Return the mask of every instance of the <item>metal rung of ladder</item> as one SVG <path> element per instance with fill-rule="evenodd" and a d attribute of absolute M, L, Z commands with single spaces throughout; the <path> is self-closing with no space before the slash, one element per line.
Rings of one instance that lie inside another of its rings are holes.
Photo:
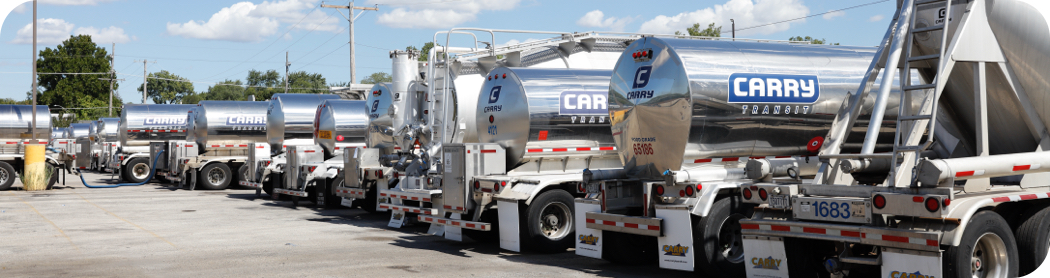
<path fill-rule="evenodd" d="M 918 152 L 923 151 L 923 146 L 909 145 L 911 146 L 897 146 L 895 149 L 896 152 Z"/>
<path fill-rule="evenodd" d="M 943 2 L 947 0 L 926 0 L 924 1 L 916 1 L 915 5 L 917 6 L 919 5 L 923 5 L 932 3 Z"/>
<path fill-rule="evenodd" d="M 920 84 L 922 85 L 917 85 L 903 86 L 903 88 L 901 89 L 908 91 L 912 90 L 916 90 L 931 89 L 936 87 L 936 84 Z"/>
<path fill-rule="evenodd" d="M 938 54 L 929 54 L 931 55 L 918 56 L 910 57 L 906 60 L 909 62 L 921 61 L 928 60 L 936 60 L 940 59 L 940 55 Z"/>
<path fill-rule="evenodd" d="M 913 29 L 912 28 L 911 33 L 919 33 L 924 32 L 935 31 L 944 29 L 945 25 L 941 24 L 937 25 L 936 25 L 925 27 Z"/>
<path fill-rule="evenodd" d="M 907 116 L 899 117 L 898 120 L 903 121 L 925 120 L 929 120 L 932 119 L 932 115 L 915 115 L 913 116 Z"/>

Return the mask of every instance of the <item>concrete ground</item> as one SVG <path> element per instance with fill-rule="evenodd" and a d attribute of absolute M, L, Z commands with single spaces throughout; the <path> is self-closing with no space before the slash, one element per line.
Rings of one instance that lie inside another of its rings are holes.
<path fill-rule="evenodd" d="M 0 277 L 114 277 L 217 277 L 240 276 L 265 277 L 469 277 L 585 277 L 690 276 L 690 273 L 663 270 L 654 265 L 623 266 L 566 252 L 558 254 L 517 253 L 501 250 L 496 243 L 456 242 L 425 234 L 427 227 L 420 225 L 398 229 L 386 228 L 389 214 L 370 214 L 359 209 L 321 210 L 304 200 L 297 209 L 287 201 L 276 202 L 266 198 L 255 198 L 254 190 L 192 191 L 175 189 L 167 184 L 151 183 L 144 186 L 94 189 L 84 187 L 77 176 L 67 175 L 66 185 L 59 184 L 49 192 L 25 192 L 17 182 L 10 191 L 0 191 Z M 84 174 L 90 184 L 115 183 L 108 174 Z"/>

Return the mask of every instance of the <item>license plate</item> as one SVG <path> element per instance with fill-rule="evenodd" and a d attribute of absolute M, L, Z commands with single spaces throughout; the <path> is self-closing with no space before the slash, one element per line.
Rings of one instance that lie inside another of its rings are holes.
<path fill-rule="evenodd" d="M 787 196 L 771 196 L 769 202 L 770 206 L 774 208 L 783 209 L 789 208 L 790 206 Z"/>
<path fill-rule="evenodd" d="M 354 199 L 350 198 L 342 198 L 340 204 L 341 206 L 348 207 L 353 207 L 353 203 Z"/>
<path fill-rule="evenodd" d="M 795 218 L 811 220 L 856 223 L 870 223 L 871 209 L 870 200 L 862 198 L 821 198 L 797 197 L 793 205 L 793 214 Z"/>
<path fill-rule="evenodd" d="M 332 136 L 331 131 L 325 130 L 319 130 L 318 133 L 319 138 L 324 139 L 332 139 Z"/>

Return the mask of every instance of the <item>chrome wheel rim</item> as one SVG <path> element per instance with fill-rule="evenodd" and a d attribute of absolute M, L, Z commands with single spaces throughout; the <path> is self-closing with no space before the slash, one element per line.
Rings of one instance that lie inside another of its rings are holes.
<path fill-rule="evenodd" d="M 972 277 L 1006 277 L 1009 269 L 1008 264 L 1007 249 L 1005 244 L 1001 237 L 993 233 L 985 233 L 979 238 L 974 246 L 971 258 L 971 269 Z"/>
<path fill-rule="evenodd" d="M 210 184 L 217 185 L 221 184 L 227 177 L 226 178 L 226 173 L 217 167 L 209 170 L 206 176 Z"/>
<path fill-rule="evenodd" d="M 5 183 L 11 178 L 10 176 L 11 174 L 5 169 L 0 168 L 0 184 L 4 184 Z"/>
<path fill-rule="evenodd" d="M 745 218 L 742 214 L 732 214 L 722 222 L 719 228 L 719 235 L 718 239 L 720 251 L 718 252 L 728 261 L 735 264 L 744 262 L 744 251 L 742 241 L 741 227 L 739 221 Z"/>
<path fill-rule="evenodd" d="M 132 173 L 135 178 L 139 180 L 142 180 L 147 178 L 149 174 L 149 167 L 147 164 L 143 163 L 137 163 L 139 164 L 135 164 L 132 168 Z"/>
<path fill-rule="evenodd" d="M 539 218 L 540 231 L 549 239 L 554 240 L 559 240 L 568 235 L 573 221 L 568 206 L 559 202 L 547 203 L 542 209 Z"/>

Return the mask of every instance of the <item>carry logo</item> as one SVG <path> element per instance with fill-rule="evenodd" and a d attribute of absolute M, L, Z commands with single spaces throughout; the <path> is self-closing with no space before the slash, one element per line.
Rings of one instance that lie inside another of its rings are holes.
<path fill-rule="evenodd" d="M 751 260 L 754 269 L 755 268 L 764 269 L 779 270 L 779 266 L 781 265 L 782 259 L 774 259 L 771 255 L 770 257 L 764 258 L 753 257 Z"/>
<path fill-rule="evenodd" d="M 253 126 L 266 126 L 266 116 L 229 116 L 226 121 L 227 125 Z"/>
<path fill-rule="evenodd" d="M 590 245 L 596 245 L 597 241 L 600 238 L 592 235 L 579 235 L 579 237 L 580 243 Z"/>
<path fill-rule="evenodd" d="M 185 126 L 187 118 L 183 117 L 149 117 L 144 119 L 144 125 L 151 126 L 170 126 L 174 125 Z"/>
<path fill-rule="evenodd" d="M 637 69 L 634 79 L 634 83 L 631 89 L 635 89 L 644 88 L 648 84 L 651 76 L 652 70 L 652 66 L 648 65 L 642 66 Z"/>
<path fill-rule="evenodd" d="M 820 97 L 818 76 L 808 75 L 761 74 L 753 73 L 735 73 L 730 75 L 728 101 L 730 103 L 772 103 L 795 104 L 811 104 L 816 102 Z"/>
<path fill-rule="evenodd" d="M 892 278 L 937 278 L 931 275 L 924 275 L 917 271 L 913 273 L 909 273 L 900 271 L 892 271 L 889 277 Z"/>
<path fill-rule="evenodd" d="M 488 103 L 493 103 L 497 102 L 500 96 L 500 94 L 502 86 L 494 86 L 490 92 Z"/>
<path fill-rule="evenodd" d="M 560 104 L 559 115 L 608 115 L 608 91 L 563 91 L 560 95 L 559 100 Z"/>
<path fill-rule="evenodd" d="M 373 113 L 377 111 L 379 104 L 379 100 L 374 100 L 372 105 L 371 108 L 371 112 Z"/>
<path fill-rule="evenodd" d="M 665 252 L 664 255 L 675 256 L 685 257 L 688 253 L 690 247 L 684 246 L 679 245 L 681 244 L 678 244 L 674 245 L 663 245 L 662 250 Z"/>

